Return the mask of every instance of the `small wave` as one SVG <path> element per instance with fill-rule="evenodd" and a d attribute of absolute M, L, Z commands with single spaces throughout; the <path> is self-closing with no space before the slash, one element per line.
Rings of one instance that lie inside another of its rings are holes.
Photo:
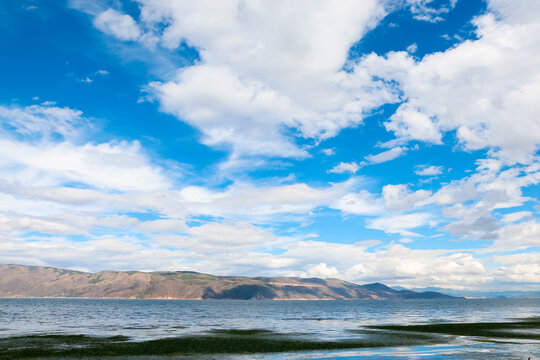
<path fill-rule="evenodd" d="M 122 329 L 127 330 L 148 330 L 157 329 L 161 327 L 157 325 L 153 325 L 151 326 L 126 326 L 122 327 Z"/>
<path fill-rule="evenodd" d="M 337 318 L 331 317 L 300 317 L 296 318 L 283 318 L 283 320 L 288 321 L 325 321 L 338 320 Z"/>

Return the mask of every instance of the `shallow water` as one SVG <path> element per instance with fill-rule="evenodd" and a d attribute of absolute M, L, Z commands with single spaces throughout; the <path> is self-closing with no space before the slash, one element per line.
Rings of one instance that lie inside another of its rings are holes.
<path fill-rule="evenodd" d="M 448 300 L 346 301 L 258 301 L 224 300 L 216 301 L 148 300 L 60 299 L 0 299 L 0 338 L 36 334 L 84 334 L 94 336 L 106 336 L 125 335 L 136 341 L 191 335 L 204 334 L 217 329 L 266 329 L 281 333 L 301 333 L 301 337 L 319 340 L 338 340 L 359 338 L 359 334 L 354 331 L 369 325 L 397 325 L 451 322 L 497 322 L 540 316 L 540 299 Z M 342 358 L 346 359 L 419 358 L 439 358 L 444 359 L 481 358 L 498 354 L 502 357 L 513 358 L 540 358 L 540 344 L 533 340 L 515 344 L 487 343 L 460 337 L 453 337 L 450 343 L 433 346 L 399 347 L 388 349 L 300 353 L 251 356 L 246 358 L 314 358 L 319 359 Z"/>

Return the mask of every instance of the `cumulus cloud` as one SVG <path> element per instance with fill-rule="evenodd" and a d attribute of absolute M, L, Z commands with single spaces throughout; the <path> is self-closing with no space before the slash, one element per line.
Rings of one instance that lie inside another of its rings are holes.
<path fill-rule="evenodd" d="M 409 52 L 411 54 L 415 53 L 417 51 L 418 47 L 416 43 L 414 43 L 410 45 L 406 48 L 407 52 Z"/>
<path fill-rule="evenodd" d="M 0 105 L 0 116 L 3 120 L 4 131 L 0 140 L 0 170 L 5 181 L 37 186 L 55 186 L 67 183 L 75 183 L 84 184 L 88 187 L 112 190 L 165 189 L 170 187 L 170 182 L 159 167 L 154 166 L 142 150 L 138 141 L 131 142 L 123 141 L 97 144 L 87 143 L 81 145 L 77 144 L 80 132 L 85 129 L 86 121 L 79 110 L 49 106 L 32 105 L 24 108 L 18 107 L 7 108 Z M 19 134 L 23 137 L 14 136 Z"/>
<path fill-rule="evenodd" d="M 442 144 L 442 136 L 437 126 L 430 117 L 425 114 L 418 109 L 408 104 L 400 106 L 396 112 L 390 117 L 390 121 L 385 123 L 386 129 L 395 133 L 398 138 L 403 141 L 419 140 L 435 144 Z"/>
<path fill-rule="evenodd" d="M 385 103 L 400 101 L 399 92 L 403 92 L 405 100 L 385 125 L 402 143 L 415 140 L 441 145 L 444 132 L 455 131 L 462 147 L 468 150 L 489 149 L 492 154 L 516 162 L 529 162 L 538 148 L 540 129 L 536 118 L 539 92 L 538 84 L 538 23 L 530 16 L 533 0 L 522 0 L 510 7 L 505 2 L 494 0 L 488 2 L 489 12 L 474 19 L 478 39 L 468 40 L 448 50 L 428 55 L 418 60 L 403 52 L 391 52 L 384 56 L 372 54 L 348 65 L 349 71 L 342 71 L 349 47 L 384 16 L 385 10 L 377 1 L 352 1 L 336 4 L 305 5 L 277 2 L 270 4 L 240 4 L 236 1 L 223 2 L 218 9 L 199 3 L 141 0 L 140 26 L 163 47 L 175 48 L 186 42 L 200 51 L 201 62 L 181 70 L 172 78 L 152 83 L 148 88 L 159 102 L 163 111 L 171 113 L 201 130 L 204 143 L 214 146 L 232 145 L 233 151 L 242 154 L 276 155 L 286 157 L 305 157 L 308 153 L 282 132 L 283 127 L 295 129 L 300 136 L 318 139 L 334 136 L 340 129 L 360 123 L 366 112 Z M 454 7 L 454 0 L 436 5 L 431 1 L 406 1 L 414 15 L 433 22 Z M 121 23 L 131 23 L 134 19 L 109 8 L 95 18 L 96 27 L 105 28 L 107 18 L 122 18 Z M 375 163 L 404 155 L 404 147 L 396 147 L 389 152 L 368 157 Z M 133 39 L 140 35 L 132 26 L 124 25 L 132 31 L 108 30 L 114 36 Z M 523 126 L 513 126 L 509 121 L 519 118 Z"/>
<path fill-rule="evenodd" d="M 346 162 L 341 162 L 333 168 L 328 171 L 330 173 L 336 173 L 340 174 L 347 173 L 355 174 L 359 170 L 361 166 L 355 162 L 345 163 Z"/>
<path fill-rule="evenodd" d="M 172 270 L 185 269 L 182 264 L 185 259 L 185 253 L 180 250 L 157 249 L 146 246 L 137 238 L 130 236 L 115 237 L 109 235 L 97 237 L 89 241 L 79 242 L 71 241 L 63 237 L 34 237 L 30 239 L 0 238 L 0 263 L 14 263 L 47 266 L 60 266 L 87 271 L 100 271 L 104 269 L 133 270 L 134 266 L 141 270 L 158 268 Z"/>
<path fill-rule="evenodd" d="M 95 25 L 117 37 L 133 40 L 140 36 L 141 30 L 157 44 L 173 50 L 185 42 L 199 50 L 201 60 L 197 64 L 179 70 L 175 76 L 150 84 L 148 89 L 159 102 L 163 111 L 171 113 L 201 130 L 203 143 L 213 146 L 232 146 L 232 150 L 240 154 L 276 155 L 286 157 L 305 157 L 308 153 L 282 132 L 284 128 L 294 129 L 302 137 L 321 139 L 333 136 L 341 129 L 360 123 L 365 114 L 380 105 L 405 100 L 385 124 L 386 129 L 396 134 L 397 142 L 420 141 L 441 145 L 444 132 L 454 131 L 462 147 L 467 150 L 489 149 L 491 154 L 511 161 L 530 162 L 539 144 L 538 101 L 538 69 L 539 23 L 530 14 L 536 5 L 533 0 L 521 0 L 510 6 L 504 1 L 488 0 L 488 12 L 473 19 L 478 39 L 467 40 L 449 49 L 416 59 L 404 52 L 391 52 L 383 56 L 374 54 L 346 63 L 349 48 L 385 15 L 384 4 L 374 1 L 346 1 L 339 4 L 274 2 L 270 4 L 248 4 L 232 1 L 211 7 L 204 3 L 139 0 L 141 11 L 138 24 L 130 17 L 112 9 L 100 13 L 95 19 Z M 419 20 L 437 21 L 454 7 L 455 1 L 408 0 L 403 2 Z M 396 147 L 391 152 L 369 156 L 373 162 L 386 161 L 404 153 L 404 148 Z M 112 30 L 106 19 L 120 19 L 121 29 Z M 514 119 L 519 119 L 522 126 L 512 126 Z"/>
<path fill-rule="evenodd" d="M 532 247 L 536 247 L 540 246 L 540 223 L 534 220 L 530 220 L 516 224 L 509 224 L 497 230 L 494 243 L 488 248 L 484 250 L 490 252 L 511 251 L 526 249 Z"/>
<path fill-rule="evenodd" d="M 236 0 L 223 2 L 218 5 L 203 2 L 175 1 L 152 1 L 140 0 L 139 28 L 146 29 L 141 41 L 151 37 L 154 43 L 169 49 L 175 49 L 184 42 L 198 49 L 201 59 L 197 64 L 179 70 L 174 77 L 151 83 L 147 89 L 161 105 L 161 109 L 176 116 L 201 130 L 204 143 L 213 146 L 232 146 L 232 151 L 239 154 L 291 157 L 305 157 L 307 152 L 284 134 L 283 129 L 294 129 L 296 135 L 317 140 L 334 136 L 343 128 L 360 123 L 365 115 L 375 108 L 397 98 L 397 94 L 382 82 L 374 81 L 362 66 L 344 71 L 350 46 L 357 41 L 385 15 L 384 4 L 375 0 L 364 1 L 350 0 L 338 3 L 277 1 L 266 3 L 247 3 Z M 96 26 L 110 30 L 99 17 L 121 16 L 109 10 L 95 18 Z M 130 41 L 140 35 L 133 30 L 134 35 L 121 35 Z"/>
<path fill-rule="evenodd" d="M 377 199 L 375 195 L 364 190 L 356 193 L 349 193 L 340 198 L 329 206 L 345 213 L 353 214 L 358 215 L 374 215 L 379 214 L 383 211 L 383 207 L 379 199 Z"/>
<path fill-rule="evenodd" d="M 194 216 L 218 217 L 232 221 L 266 222 L 281 221 L 305 219 L 314 209 L 332 204 L 358 186 L 356 179 L 324 187 L 316 188 L 303 183 L 257 185 L 247 182 L 236 182 L 223 189 L 211 189 L 200 186 L 181 186 L 174 183 L 166 170 L 154 164 L 137 141 L 115 141 L 98 144 L 80 142 L 81 123 L 87 122 L 80 111 L 66 108 L 34 106 L 5 108 L 0 106 L 5 126 L 0 134 L 0 190 L 2 227 L 6 232 L 21 231 L 34 231 L 62 235 L 89 234 L 98 226 L 123 229 L 128 226 L 136 226 L 138 230 L 147 233 L 165 232 L 188 233 L 193 237 L 201 235 L 189 232 L 184 220 Z M 148 212 L 158 214 L 161 219 L 141 222 L 134 218 L 122 217 L 111 218 L 111 212 Z M 211 229 L 211 225 L 205 225 L 202 229 Z"/>
<path fill-rule="evenodd" d="M 377 154 L 365 156 L 365 160 L 370 163 L 375 164 L 386 162 L 393 160 L 405 154 L 408 149 L 405 147 L 395 147 L 391 149 Z"/>
<path fill-rule="evenodd" d="M 394 244 L 387 246 L 379 246 L 378 242 L 370 241 L 351 244 L 337 244 L 325 242 L 304 241 L 291 244 L 283 256 L 293 262 L 302 266 L 305 270 L 290 275 L 310 276 L 310 271 L 318 270 L 321 275 L 326 272 L 331 276 L 335 276 L 334 268 L 338 273 L 338 277 L 359 283 L 365 283 L 378 281 L 393 285 L 409 286 L 420 283 L 424 286 L 458 287 L 463 286 L 481 286 L 485 283 L 493 281 L 493 274 L 473 254 L 460 251 L 436 250 L 416 250 L 410 249 L 400 244 Z"/>
<path fill-rule="evenodd" d="M 336 277 L 339 275 L 339 271 L 334 267 L 330 267 L 325 263 L 322 262 L 317 265 L 312 265 L 307 268 L 306 272 L 310 277 L 329 278 Z"/>
<path fill-rule="evenodd" d="M 308 155 L 279 133 L 279 124 L 284 121 L 293 126 L 296 110 L 288 99 L 259 82 L 253 81 L 249 82 L 243 81 L 227 67 L 201 65 L 182 70 L 178 75 L 176 81 L 150 84 L 150 88 L 159 98 L 162 109 L 200 128 L 204 133 L 203 142 L 209 145 L 221 145 L 233 142 L 236 151 L 248 155 L 258 154 L 288 157 L 304 157 Z M 289 119 L 285 119 L 275 113 L 281 113 Z"/>
<path fill-rule="evenodd" d="M 385 205 L 388 210 L 395 211 L 409 210 L 419 206 L 426 205 L 432 202 L 431 195 L 432 195 L 431 191 L 423 190 L 411 191 L 407 185 L 402 184 L 394 185 L 390 184 L 384 186 L 382 190 L 382 195 Z"/>
<path fill-rule="evenodd" d="M 320 150 L 327 156 L 331 156 L 336 154 L 335 149 L 329 148 L 325 149 Z"/>
<path fill-rule="evenodd" d="M 182 208 L 187 208 L 194 214 L 201 214 L 225 217 L 236 216 L 240 218 L 248 217 L 252 220 L 259 219 L 259 220 L 268 219 L 274 215 L 296 214 L 301 215 L 305 214 L 320 206 L 327 206 L 346 194 L 352 189 L 354 182 L 343 182 L 324 188 L 315 188 L 302 183 L 288 185 L 266 186 L 256 186 L 252 184 L 235 184 L 221 191 L 212 191 L 199 187 L 186 187 L 180 190 L 176 198 L 177 204 Z"/>
<path fill-rule="evenodd" d="M 407 230 L 427 225 L 429 224 L 432 217 L 429 213 L 412 213 L 412 214 L 384 216 L 368 221 L 366 226 L 367 228 L 381 230 L 387 233 L 398 234 L 409 237 L 414 236 L 419 236 L 419 234 Z"/>
<path fill-rule="evenodd" d="M 82 116 L 82 111 L 64 107 L 50 106 L 46 105 L 34 105 L 23 107 L 14 106 L 8 107 L 0 105 L 0 118 L 2 121 L 0 131 L 4 130 L 2 136 L 7 136 L 9 131 L 13 131 L 22 136 L 36 138 L 45 137 L 49 138 L 52 136 L 59 135 L 63 137 L 71 137 L 77 134 L 80 128 L 84 126 L 86 121 Z"/>
<path fill-rule="evenodd" d="M 139 39 L 141 35 L 140 29 L 134 19 L 130 16 L 126 14 L 123 14 L 113 9 L 108 9 L 97 16 L 94 20 L 94 25 L 103 32 L 124 41 L 133 41 Z"/>
<path fill-rule="evenodd" d="M 275 235 L 251 224 L 244 222 L 231 222 L 227 223 L 211 222 L 196 226 L 185 228 L 184 235 L 170 235 L 161 233 L 154 235 L 154 238 L 159 241 L 160 245 L 175 248 L 188 249 L 189 253 L 201 255 L 206 254 L 228 253 L 235 252 L 244 250 L 268 247 L 278 239 Z"/>
<path fill-rule="evenodd" d="M 520 220 L 525 218 L 529 218 L 532 217 L 532 213 L 529 211 L 520 211 L 512 213 L 511 213 L 504 215 L 502 221 L 505 223 L 512 223 Z"/>
<path fill-rule="evenodd" d="M 26 107 L 10 107 L 0 106 L 3 127 L 0 132 L 0 231 L 7 234 L 16 234 L 34 232 L 52 235 L 88 235 L 95 227 L 110 228 L 124 228 L 135 225 L 138 220 L 116 214 L 113 212 L 137 208 L 137 204 L 131 204 L 122 196 L 143 191 L 168 190 L 172 182 L 163 169 L 153 164 L 138 142 L 117 141 L 98 144 L 84 142 L 83 132 L 91 126 L 90 121 L 82 116 L 82 111 L 48 105 L 34 105 Z"/>
<path fill-rule="evenodd" d="M 519 207 L 534 199 L 523 196 L 522 188 L 540 182 L 537 166 L 523 166 L 503 167 L 504 161 L 493 159 L 479 161 L 476 173 L 466 178 L 442 186 L 431 198 L 430 202 L 439 205 L 443 205 L 442 214 L 448 219 L 452 219 L 449 223 L 441 227 L 440 230 L 447 231 L 454 235 L 470 239 L 495 241 L 499 245 L 499 233 L 510 224 L 531 219 L 533 213 L 512 208 Z M 507 215 L 502 217 L 502 223 L 496 219 L 501 217 L 495 211 L 500 209 L 506 209 Z"/>
<path fill-rule="evenodd" d="M 443 170 L 443 166 L 420 166 L 416 171 L 415 169 L 415 174 L 419 175 L 420 176 L 434 176 L 442 174 Z"/>
<path fill-rule="evenodd" d="M 278 247 L 292 240 L 275 234 L 254 222 L 268 223 L 288 221 L 290 215 L 304 219 L 312 210 L 333 203 L 359 185 L 356 179 L 320 188 L 300 183 L 291 184 L 259 185 L 238 182 L 219 190 L 196 186 L 182 186 L 173 183 L 164 169 L 153 164 L 138 141 L 114 141 L 97 144 L 84 142 L 80 135 L 82 123 L 87 121 L 78 110 L 48 106 L 1 108 L 4 126 L 0 135 L 0 215 L 1 261 L 72 267 L 94 270 L 104 268 L 131 269 L 135 263 L 142 269 L 183 269 L 183 262 L 204 263 L 208 255 L 223 256 L 220 266 L 226 265 L 225 254 L 233 254 L 240 268 L 255 267 L 253 259 L 269 257 L 261 253 L 252 256 L 242 252 Z M 129 215 L 121 215 L 125 213 L 154 213 L 159 218 L 145 221 Z M 289 263 L 287 259 L 271 258 L 269 267 L 279 268 Z M 187 222 L 199 216 L 214 218 L 214 220 L 199 220 L 197 226 Z M 92 259 L 74 263 L 73 258 Z M 99 235 L 106 228 L 110 236 Z M 76 242 L 71 236 L 79 236 Z"/>
<path fill-rule="evenodd" d="M 11 181 L 44 186 L 45 185 L 53 186 L 72 182 L 102 189 L 125 191 L 136 190 L 167 189 L 171 184 L 161 169 L 153 165 L 141 150 L 141 145 L 137 141 L 132 142 L 122 141 L 117 143 L 87 144 L 79 146 L 67 142 L 43 144 L 36 144 L 22 143 L 6 139 L 0 139 L 0 170 L 10 173 Z M 16 169 L 8 172 L 7 169 Z"/>
<path fill-rule="evenodd" d="M 493 217 L 489 216 L 483 216 L 475 218 L 461 221 L 454 222 L 443 227 L 441 229 L 449 232 L 453 235 L 460 236 L 465 236 L 470 235 L 474 238 L 478 238 L 488 240 L 495 236 L 491 233 L 499 228 L 498 223 Z"/>
<path fill-rule="evenodd" d="M 540 74 L 538 67 L 540 42 L 539 29 L 540 23 L 531 18 L 531 8 L 536 7 L 535 1 L 523 0 L 512 6 L 503 1 L 488 1 L 490 12 L 474 19 L 478 40 L 468 40 L 448 50 L 427 55 L 419 61 L 403 52 L 390 53 L 383 57 L 374 55 L 363 59 L 364 65 L 380 76 L 397 81 L 407 99 L 384 126 L 403 141 L 417 140 L 440 145 L 443 132 L 454 131 L 462 147 L 468 150 L 489 149 L 492 155 L 514 162 L 529 163 L 540 144 L 540 124 L 538 120 L 539 104 L 536 100 L 540 94 L 538 78 Z M 513 126 L 518 120 L 521 126 Z"/>

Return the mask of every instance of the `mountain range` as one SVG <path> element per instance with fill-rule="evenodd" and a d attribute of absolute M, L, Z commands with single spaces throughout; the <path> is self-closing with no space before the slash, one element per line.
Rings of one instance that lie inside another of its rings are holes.
<path fill-rule="evenodd" d="M 446 288 L 434 287 L 427 287 L 423 288 L 414 288 L 409 290 L 417 292 L 438 292 L 453 296 L 464 297 L 474 299 L 506 298 L 513 299 L 540 299 L 540 291 L 507 290 L 492 291 L 470 290 L 459 290 Z M 406 288 L 399 287 L 395 287 L 396 290 L 401 290 Z"/>
<path fill-rule="evenodd" d="M 67 297 L 90 298 L 148 299 L 246 299 L 299 300 L 353 300 L 412 299 L 449 299 L 454 297 L 432 291 L 417 292 L 408 290 L 397 290 L 380 283 L 360 285 L 338 279 L 305 278 L 293 277 L 265 277 L 219 276 L 187 271 L 153 272 L 125 271 L 106 271 L 92 273 L 49 267 L 0 264 L 0 297 L 8 298 L 19 297 Z"/>

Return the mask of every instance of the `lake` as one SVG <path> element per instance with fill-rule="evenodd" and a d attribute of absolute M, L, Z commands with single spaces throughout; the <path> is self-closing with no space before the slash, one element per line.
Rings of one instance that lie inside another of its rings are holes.
<path fill-rule="evenodd" d="M 298 338 L 314 341 L 350 341 L 366 336 L 364 330 L 371 326 L 460 323 L 511 322 L 517 319 L 539 318 L 540 314 L 540 299 L 497 299 L 475 300 L 458 299 L 438 300 L 333 301 L 264 301 L 221 300 L 217 301 L 78 299 L 0 299 L 0 339 L 37 335 L 87 335 L 95 337 L 125 336 L 136 342 L 168 338 L 204 335 L 232 330 L 263 329 L 279 334 L 291 334 Z M 490 341 L 472 336 L 443 335 L 445 342 L 407 345 L 389 343 L 390 347 L 323 351 L 302 351 L 279 353 L 242 355 L 243 358 L 274 359 L 278 358 L 349 359 L 423 358 L 427 359 L 506 358 L 540 358 L 539 328 L 526 328 L 531 337 Z"/>

